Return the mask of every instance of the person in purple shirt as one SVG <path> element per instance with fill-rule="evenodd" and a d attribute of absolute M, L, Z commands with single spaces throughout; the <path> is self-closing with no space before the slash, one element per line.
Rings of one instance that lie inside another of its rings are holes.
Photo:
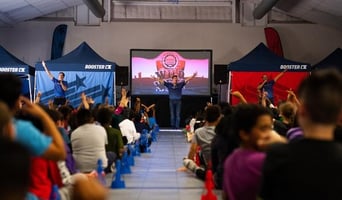
<path fill-rule="evenodd" d="M 64 81 L 65 75 L 63 72 L 59 72 L 58 77 L 58 79 L 55 78 L 48 69 L 45 62 L 43 60 L 42 62 L 42 66 L 43 64 L 44 69 L 54 84 L 54 95 L 55 95 L 54 99 L 53 104 L 57 106 L 60 105 L 65 105 L 66 101 L 66 97 L 65 92 L 67 91 L 68 85 L 66 81 Z"/>
<path fill-rule="evenodd" d="M 172 78 L 171 82 L 166 81 L 160 78 L 158 79 L 159 83 L 164 85 L 168 90 L 169 94 L 169 98 L 170 116 L 170 123 L 171 127 L 178 129 L 179 128 L 180 120 L 181 106 L 182 90 L 185 85 L 198 74 L 197 73 L 196 71 L 192 76 L 185 79 L 179 80 L 177 75 L 173 75 Z"/>
<path fill-rule="evenodd" d="M 236 200 L 256 200 L 259 191 L 262 167 L 265 159 L 266 154 L 262 151 L 268 142 L 285 141 L 279 135 L 272 131 L 273 122 L 271 113 L 266 108 L 256 104 L 242 104 L 238 106 L 233 118 L 233 128 L 230 136 L 232 140 L 236 140 L 237 147 L 226 159 L 224 163 L 223 188 L 223 199 Z"/>

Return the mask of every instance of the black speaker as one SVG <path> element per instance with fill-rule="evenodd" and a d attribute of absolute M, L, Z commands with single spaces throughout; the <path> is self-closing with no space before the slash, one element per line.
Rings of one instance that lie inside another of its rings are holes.
<path fill-rule="evenodd" d="M 120 67 L 122 66 L 118 67 L 118 65 L 115 69 L 115 76 L 116 82 L 116 86 L 127 86 L 128 84 L 128 67 Z"/>
<path fill-rule="evenodd" d="M 214 67 L 214 83 L 217 84 L 227 84 L 228 80 L 228 68 L 227 70 L 228 66 L 227 65 L 219 64 L 215 64 Z"/>

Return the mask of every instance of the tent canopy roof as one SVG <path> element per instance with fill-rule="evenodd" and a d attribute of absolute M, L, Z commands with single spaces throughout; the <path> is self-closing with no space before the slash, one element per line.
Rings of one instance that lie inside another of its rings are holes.
<path fill-rule="evenodd" d="M 9 52 L 2 46 L 0 44 L 0 72 L 12 72 L 18 75 L 34 75 L 34 67 L 32 67 L 22 61 Z"/>
<path fill-rule="evenodd" d="M 277 55 L 270 50 L 262 43 L 261 43 L 246 55 L 240 59 L 236 61 L 232 62 L 228 65 L 228 70 L 231 71 L 251 71 L 249 72 L 256 71 L 282 71 L 286 69 L 289 71 L 310 71 L 310 64 L 293 61 L 284 58 Z"/>
<path fill-rule="evenodd" d="M 99 55 L 85 42 L 82 42 L 77 48 L 65 55 L 57 59 L 45 61 L 50 71 L 87 71 L 91 70 L 102 71 L 115 71 L 116 63 L 112 62 L 106 60 Z M 44 70 L 40 61 L 36 65 L 36 70 Z"/>
<path fill-rule="evenodd" d="M 338 48 L 336 49 L 321 61 L 315 65 L 313 67 L 314 71 L 315 69 L 330 68 L 336 68 L 340 70 L 342 73 L 342 49 L 340 48 Z"/>

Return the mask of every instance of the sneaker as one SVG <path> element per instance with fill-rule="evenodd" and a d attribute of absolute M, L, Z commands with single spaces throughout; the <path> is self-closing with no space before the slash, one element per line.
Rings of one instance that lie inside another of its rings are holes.
<path fill-rule="evenodd" d="M 198 167 L 195 171 L 196 177 L 204 181 L 205 179 L 206 173 L 205 169 L 199 167 L 199 169 Z"/>
<path fill-rule="evenodd" d="M 199 168 L 193 160 L 186 158 L 184 159 L 183 160 L 183 165 L 188 169 L 195 173 L 196 169 Z"/>

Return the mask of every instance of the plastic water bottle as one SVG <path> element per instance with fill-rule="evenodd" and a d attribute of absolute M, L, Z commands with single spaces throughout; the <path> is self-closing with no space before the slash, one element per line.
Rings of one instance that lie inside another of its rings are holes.
<path fill-rule="evenodd" d="M 97 170 L 96 170 L 98 175 L 98 179 L 99 181 L 102 185 L 106 186 L 105 174 L 102 165 L 103 167 L 102 162 L 102 161 L 100 158 L 97 162 Z"/>

